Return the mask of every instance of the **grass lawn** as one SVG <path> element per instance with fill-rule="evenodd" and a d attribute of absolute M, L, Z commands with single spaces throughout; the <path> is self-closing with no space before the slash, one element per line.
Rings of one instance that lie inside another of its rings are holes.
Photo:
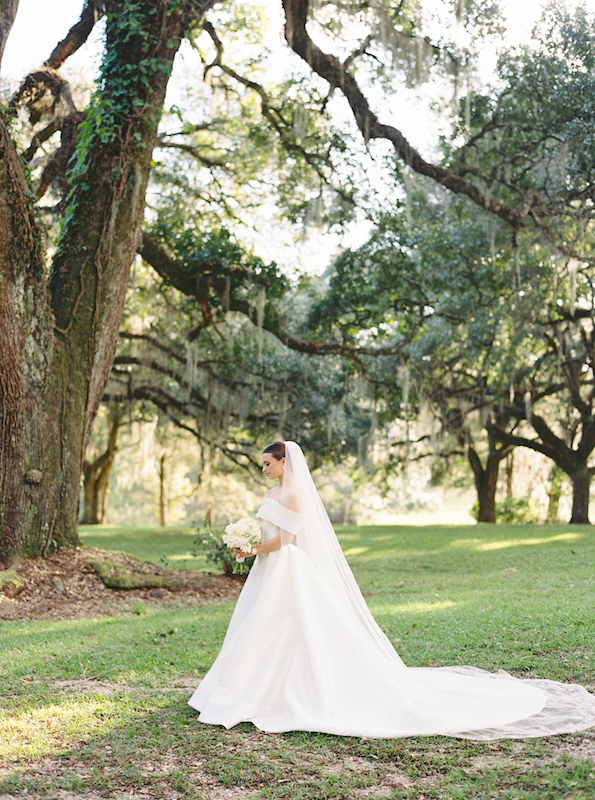
<path fill-rule="evenodd" d="M 374 740 L 301 733 L 267 736 L 246 723 L 230 731 L 201 725 L 185 701 L 218 652 L 233 607 L 230 603 L 199 607 L 178 606 L 95 619 L 2 622 L 0 652 L 4 702 L 0 718 L 0 795 L 54 798 L 264 798 L 383 798 L 433 800 L 595 798 L 595 731 L 546 739 L 477 743 L 439 737 L 392 740 Z M 582 683 L 595 690 L 595 532 L 584 526 L 492 526 L 457 527 L 346 527 L 339 530 L 341 542 L 374 615 L 408 664 L 418 666 L 469 663 L 484 668 Z M 83 529 L 83 539 L 88 545 L 124 550 L 169 566 L 205 568 L 204 560 L 191 557 L 193 534 L 190 530 L 124 529 L 106 527 Z"/>

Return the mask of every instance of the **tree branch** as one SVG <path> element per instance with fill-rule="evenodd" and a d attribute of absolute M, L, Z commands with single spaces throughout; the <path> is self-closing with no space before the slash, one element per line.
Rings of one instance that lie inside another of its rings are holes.
<path fill-rule="evenodd" d="M 243 451 L 239 452 L 233 450 L 221 443 L 210 439 L 202 434 L 199 429 L 187 424 L 172 409 L 181 414 L 188 414 L 186 405 L 160 387 L 150 385 L 134 386 L 130 395 L 126 392 L 121 394 L 106 392 L 103 397 L 103 402 L 126 402 L 132 399 L 149 401 L 162 411 L 177 427 L 190 433 L 200 441 L 215 447 L 227 457 L 239 466 L 245 466 L 238 459 L 243 456 L 254 466 L 259 469 L 261 465 L 248 453 Z"/>
<path fill-rule="evenodd" d="M 383 138 L 391 142 L 399 158 L 416 172 L 431 178 L 455 193 L 464 194 L 479 206 L 503 219 L 516 230 L 523 228 L 530 209 L 523 213 L 489 196 L 480 189 L 449 170 L 424 160 L 416 149 L 412 147 L 399 130 L 389 125 L 382 124 L 372 111 L 367 100 L 353 76 L 335 56 L 325 53 L 313 43 L 306 29 L 309 1 L 305 0 L 282 0 L 286 18 L 285 35 L 289 45 L 312 69 L 332 86 L 341 90 L 350 105 L 357 124 L 366 142 L 372 139 Z"/>
<path fill-rule="evenodd" d="M 226 277 L 236 277 L 248 280 L 253 283 L 265 286 L 269 284 L 266 275 L 260 275 L 245 267 L 229 267 L 213 262 L 194 264 L 192 269 L 185 269 L 167 253 L 165 249 L 149 234 L 143 233 L 138 252 L 147 263 L 151 265 L 164 280 L 188 296 L 196 297 L 197 287 L 197 276 L 203 276 L 214 281 L 220 280 L 220 288 L 224 290 Z"/>
<path fill-rule="evenodd" d="M 465 195 L 478 206 L 503 220 L 512 227 L 515 237 L 517 232 L 525 227 L 528 217 L 559 252 L 589 263 L 595 263 L 595 257 L 578 254 L 563 241 L 559 240 L 544 219 L 546 213 L 539 192 L 534 189 L 526 193 L 523 207 L 519 209 L 497 200 L 491 193 L 492 178 L 487 175 L 478 175 L 486 187 L 485 191 L 467 180 L 460 174 L 424 160 L 419 153 L 395 127 L 381 123 L 369 104 L 354 77 L 336 57 L 321 50 L 311 39 L 306 29 L 310 0 L 282 0 L 286 20 L 285 27 L 285 37 L 289 45 L 313 70 L 333 87 L 340 89 L 350 106 L 357 124 L 366 142 L 372 139 L 385 139 L 390 142 L 401 161 L 419 174 L 426 176 L 454 193 Z"/>
<path fill-rule="evenodd" d="M 164 365 L 150 358 L 144 358 L 137 356 L 126 356 L 120 355 L 115 357 L 113 362 L 114 366 L 134 365 L 146 367 L 152 371 L 162 374 L 176 381 L 178 385 L 189 392 L 194 402 L 204 408 L 207 404 L 207 400 L 199 391 L 196 387 L 192 385 L 179 373 L 172 368 Z"/>
<path fill-rule="evenodd" d="M 568 448 L 565 447 L 566 453 L 561 453 L 554 447 L 526 437 L 518 436 L 505 430 L 496 424 L 488 424 L 486 427 L 490 435 L 497 440 L 506 445 L 526 447 L 542 454 L 554 461 L 566 474 L 571 474 L 574 465 L 569 457 Z"/>
<path fill-rule="evenodd" d="M 197 148 L 185 143 L 178 143 L 165 140 L 164 137 L 161 137 L 157 142 L 156 147 L 161 148 L 170 148 L 189 153 L 194 159 L 204 166 L 210 168 L 216 168 L 226 169 L 226 163 L 225 159 L 218 160 L 216 159 L 210 159 L 202 155 Z"/>
<path fill-rule="evenodd" d="M 25 152 L 23 156 L 26 162 L 30 163 L 41 144 L 48 140 L 56 131 L 60 129 L 60 124 L 61 120 L 57 119 L 53 119 L 43 130 L 35 134 L 30 143 L 29 147 Z"/>
<path fill-rule="evenodd" d="M 246 268 L 227 268 L 213 263 L 198 265 L 192 271 L 182 268 L 165 250 L 160 244 L 149 235 L 144 233 L 138 251 L 165 281 L 186 295 L 197 299 L 203 306 L 206 301 L 204 295 L 204 285 L 200 287 L 196 276 L 202 277 L 222 298 L 227 289 L 225 277 L 230 276 L 245 278 L 255 283 L 266 286 L 268 282 L 266 276 L 257 274 Z M 335 354 L 350 358 L 361 366 L 363 357 L 376 357 L 398 354 L 403 348 L 406 342 L 401 342 L 397 345 L 380 348 L 368 348 L 356 347 L 339 342 L 316 342 L 300 340 L 280 330 L 277 322 L 265 319 L 262 327 L 275 336 L 290 349 L 309 354 L 324 355 Z M 247 300 L 231 296 L 229 300 L 228 307 L 230 311 L 236 311 L 248 317 L 254 324 L 258 324 L 258 315 L 256 307 Z M 203 307 L 203 324 L 193 332 L 193 338 L 208 324 L 215 324 L 209 313 L 205 315 Z"/>
<path fill-rule="evenodd" d="M 79 20 L 70 30 L 65 38 L 56 46 L 44 65 L 54 69 L 61 67 L 68 57 L 74 53 L 85 43 L 95 24 L 104 14 L 103 2 L 100 0 L 86 0 Z"/>
<path fill-rule="evenodd" d="M 141 340 L 150 343 L 155 347 L 173 358 L 181 364 L 186 365 L 187 359 L 181 355 L 174 349 L 162 343 L 157 339 L 147 334 L 137 334 L 126 331 L 120 331 L 119 336 L 123 339 L 137 341 Z"/>
<path fill-rule="evenodd" d="M 215 46 L 217 53 L 216 60 L 205 68 L 205 73 L 216 66 L 232 78 L 258 94 L 260 98 L 262 114 L 278 135 L 284 149 L 288 152 L 299 153 L 325 184 L 338 194 L 346 202 L 354 206 L 353 197 L 342 189 L 330 183 L 317 162 L 321 159 L 308 152 L 304 147 L 289 139 L 285 129 L 279 122 L 272 109 L 268 95 L 258 83 L 244 77 L 223 63 L 223 45 L 211 23 L 206 20 L 203 24 L 204 30 L 209 34 Z M 198 50 L 197 45 L 193 42 L 193 46 Z"/>

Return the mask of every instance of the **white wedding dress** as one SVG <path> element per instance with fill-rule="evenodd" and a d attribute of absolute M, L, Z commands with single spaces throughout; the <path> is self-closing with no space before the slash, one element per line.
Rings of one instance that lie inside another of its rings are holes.
<path fill-rule="evenodd" d="M 351 575 L 342 575 L 338 583 L 332 564 L 314 551 L 311 540 L 302 550 L 299 538 L 308 539 L 308 515 L 296 513 L 267 497 L 258 512 L 265 541 L 281 533 L 286 543 L 278 550 L 257 557 L 238 600 L 220 654 L 188 703 L 200 713 L 200 722 L 230 727 L 247 720 L 265 732 L 300 730 L 382 738 L 438 734 L 477 739 L 538 736 L 582 730 L 595 725 L 595 697 L 580 686 L 544 680 L 520 680 L 502 672 L 494 674 L 470 667 L 408 668 L 373 619 Z"/>

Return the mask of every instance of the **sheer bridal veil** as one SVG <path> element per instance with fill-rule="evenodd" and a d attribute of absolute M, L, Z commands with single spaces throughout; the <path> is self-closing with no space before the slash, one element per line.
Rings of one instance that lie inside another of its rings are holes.
<path fill-rule="evenodd" d="M 341 548 L 330 520 L 315 485 L 303 453 L 299 445 L 292 441 L 285 441 L 286 455 L 285 473 L 282 487 L 281 504 L 287 508 L 295 507 L 296 495 L 301 501 L 301 528 L 295 537 L 294 544 L 307 555 L 338 602 L 353 612 L 381 648 L 393 658 L 397 655 L 390 642 L 378 626 L 370 612 Z M 282 544 L 286 544 L 292 537 L 288 537 L 282 532 Z"/>

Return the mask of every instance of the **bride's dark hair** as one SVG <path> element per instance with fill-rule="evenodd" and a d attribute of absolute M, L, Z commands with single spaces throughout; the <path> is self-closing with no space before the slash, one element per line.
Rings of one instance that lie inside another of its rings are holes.
<path fill-rule="evenodd" d="M 282 441 L 277 441 L 266 447 L 263 451 L 263 454 L 268 453 L 272 454 L 277 460 L 280 460 L 286 456 L 286 452 L 285 443 Z"/>

